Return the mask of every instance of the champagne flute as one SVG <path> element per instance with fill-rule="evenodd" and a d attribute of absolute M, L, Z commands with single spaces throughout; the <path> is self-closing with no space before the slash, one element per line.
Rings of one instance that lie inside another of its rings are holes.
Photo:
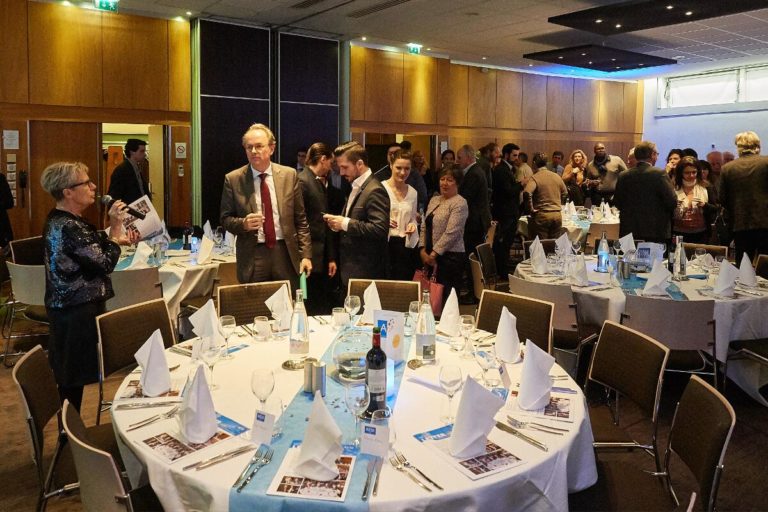
<path fill-rule="evenodd" d="M 461 370 L 458 366 L 450 365 L 441 366 L 439 377 L 441 386 L 448 397 L 448 408 L 447 415 L 441 417 L 440 419 L 446 423 L 449 424 L 453 422 L 455 418 L 452 413 L 452 400 L 454 396 L 463 386 L 463 376 Z"/>
<path fill-rule="evenodd" d="M 622 250 L 621 243 L 619 240 L 615 240 L 613 243 L 613 248 L 616 255 L 618 255 L 623 252 Z"/>
<path fill-rule="evenodd" d="M 267 400 L 274 390 L 275 384 L 275 379 L 273 371 L 267 368 L 256 368 L 251 375 L 251 389 L 253 394 L 260 402 L 260 410 L 264 411 L 265 409 Z"/>
<path fill-rule="evenodd" d="M 703 247 L 699 247 L 694 250 L 695 260 L 696 264 L 703 270 L 707 270 L 704 264 L 704 257 L 706 253 L 706 251 Z"/>
<path fill-rule="evenodd" d="M 224 315 L 220 317 L 220 323 L 225 340 L 225 345 L 226 349 L 225 353 L 222 357 L 222 359 L 229 360 L 235 357 L 229 353 L 229 339 L 234 332 L 236 328 L 236 320 L 234 316 L 230 315 Z"/>
<path fill-rule="evenodd" d="M 464 339 L 463 350 L 460 357 L 463 359 L 472 359 L 474 350 L 470 337 L 475 328 L 475 318 L 471 315 L 460 315 L 460 331 Z"/>
<path fill-rule="evenodd" d="M 210 370 L 211 378 L 209 385 L 209 389 L 213 391 L 219 388 L 214 382 L 214 367 L 221 357 L 222 353 L 226 348 L 222 345 L 218 344 L 215 338 L 211 337 L 201 351 L 201 357 Z"/>
<path fill-rule="evenodd" d="M 214 240 L 215 244 L 215 247 L 220 250 L 221 250 L 224 237 L 224 228 L 221 226 L 219 226 L 214 230 L 213 235 Z"/>
<path fill-rule="evenodd" d="M 361 385 L 347 386 L 345 390 L 345 403 L 347 407 L 353 415 L 355 422 L 355 432 L 352 444 L 355 446 L 359 446 L 360 442 L 359 435 L 359 416 L 368 408 L 370 401 L 370 394 L 368 386 L 365 384 L 359 384 Z"/>
<path fill-rule="evenodd" d="M 350 317 L 350 323 L 354 323 L 354 317 L 361 308 L 361 301 L 359 296 L 354 295 L 350 295 L 345 298 L 344 305 L 345 310 L 349 313 Z"/>

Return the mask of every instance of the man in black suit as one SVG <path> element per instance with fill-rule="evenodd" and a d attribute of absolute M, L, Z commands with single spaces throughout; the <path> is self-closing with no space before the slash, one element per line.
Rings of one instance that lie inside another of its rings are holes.
<path fill-rule="evenodd" d="M 388 194 L 380 182 L 374 177 L 368 165 L 368 154 L 364 147 L 354 140 L 336 148 L 334 154 L 341 174 L 353 187 L 346 202 L 342 215 L 325 214 L 324 218 L 330 228 L 340 234 L 339 255 L 339 266 L 342 286 L 346 289 L 349 278 L 366 278 L 371 279 L 384 278 L 386 269 L 387 244 L 389 229 L 390 203 Z"/>
<path fill-rule="evenodd" d="M 151 201 L 152 196 L 146 180 L 140 171 L 140 166 L 146 159 L 146 142 L 139 139 L 128 139 L 124 148 L 125 154 L 125 158 L 122 163 L 115 168 L 111 176 L 108 194 L 114 199 L 121 199 L 124 203 L 129 204 L 146 194 Z"/>
<path fill-rule="evenodd" d="M 492 191 L 492 218 L 498 222 L 496 233 L 496 239 L 493 246 L 495 255 L 498 274 L 504 279 L 508 273 L 508 264 L 510 248 L 514 238 L 520 213 L 518 200 L 522 187 L 515 179 L 515 168 L 513 163 L 517 156 L 518 146 L 512 143 L 503 145 L 501 162 L 493 169 L 493 179 L 494 187 Z"/>
<path fill-rule="evenodd" d="M 328 179 L 334 157 L 332 149 L 324 143 L 315 143 L 310 146 L 306 156 L 304 170 L 298 176 L 311 237 L 312 247 L 312 272 L 309 276 L 307 310 L 310 315 L 327 314 L 336 302 L 333 297 L 334 283 L 337 272 L 338 248 L 338 235 L 329 228 L 323 219 L 324 213 L 340 214 L 344 206 L 344 198 L 339 190 L 329 184 Z"/>
<path fill-rule="evenodd" d="M 677 202 L 677 197 L 665 172 L 653 166 L 658 155 L 655 143 L 644 141 L 635 147 L 634 155 L 637 161 L 637 166 L 619 174 L 614 195 L 614 204 L 620 211 L 620 236 L 632 233 L 634 238 L 657 243 L 669 243 L 671 238 L 671 225 L 673 212 Z"/>
<path fill-rule="evenodd" d="M 488 188 L 484 172 L 476 161 L 474 149 L 468 145 L 464 145 L 459 150 L 457 156 L 457 162 L 464 172 L 464 178 L 459 188 L 459 193 L 468 202 L 469 215 L 466 222 L 464 234 L 465 250 L 467 255 L 474 251 L 476 246 L 484 242 L 487 231 L 490 226 L 491 218 L 489 205 Z"/>

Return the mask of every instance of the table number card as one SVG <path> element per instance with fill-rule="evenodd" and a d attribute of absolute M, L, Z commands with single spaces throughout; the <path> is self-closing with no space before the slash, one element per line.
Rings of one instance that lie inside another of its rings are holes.
<path fill-rule="evenodd" d="M 504 389 L 510 390 L 512 386 L 511 380 L 508 371 L 507 371 L 504 363 L 501 363 L 499 367 L 499 372 Z"/>
<path fill-rule="evenodd" d="M 389 359 L 396 363 L 402 362 L 405 358 L 404 314 L 400 312 L 381 310 L 375 310 L 373 324 L 381 329 L 381 346 Z"/>
<path fill-rule="evenodd" d="M 376 425 L 364 424 L 360 448 L 361 453 L 375 455 L 383 458 L 387 456 L 389 445 L 389 428 L 384 425 Z"/>
<path fill-rule="evenodd" d="M 275 415 L 263 411 L 257 410 L 256 411 L 251 433 L 251 438 L 254 443 L 270 445 L 272 440 L 273 429 L 275 421 Z"/>

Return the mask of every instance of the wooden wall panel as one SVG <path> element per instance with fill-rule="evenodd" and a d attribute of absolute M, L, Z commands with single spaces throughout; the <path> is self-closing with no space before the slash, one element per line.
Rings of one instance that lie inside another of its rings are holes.
<path fill-rule="evenodd" d="M 517 129 L 522 127 L 522 74 L 513 72 L 503 71 L 497 71 L 496 117 L 496 127 L 503 128 Z"/>
<path fill-rule="evenodd" d="M 29 101 L 28 90 L 29 83 L 28 70 L 27 0 L 3 0 L 0 9 L 0 77 L 0 102 L 25 103 Z"/>
<path fill-rule="evenodd" d="M 102 49 L 101 26 L 102 15 L 100 12 L 76 8 L 69 8 L 50 3 L 28 2 L 29 28 L 29 103 L 97 107 L 102 106 Z"/>
<path fill-rule="evenodd" d="M 349 101 L 350 101 L 350 120 L 366 120 L 365 113 L 366 65 L 369 51 L 366 47 L 352 46 L 351 49 Z"/>
<path fill-rule="evenodd" d="M 450 98 L 449 125 L 454 126 L 468 126 L 468 67 L 462 65 L 450 64 Z"/>
<path fill-rule="evenodd" d="M 451 106 L 451 99 L 450 80 L 451 68 L 450 61 L 446 59 L 435 59 L 437 63 L 437 92 L 436 115 L 436 124 L 443 125 L 448 125 Z"/>
<path fill-rule="evenodd" d="M 192 222 L 192 173 L 190 156 L 192 152 L 190 130 L 190 126 L 168 126 L 170 144 L 167 148 L 169 165 L 167 182 L 168 190 L 166 195 L 169 199 L 166 212 L 166 224 L 170 226 L 184 226 L 185 222 Z M 184 141 L 187 145 L 187 159 L 176 159 L 174 148 L 175 144 Z M 184 167 L 184 176 L 179 176 L 178 169 L 179 164 Z"/>
<path fill-rule="evenodd" d="M 468 70 L 468 97 L 470 100 L 468 111 L 468 125 L 473 126 L 492 127 L 496 126 L 497 90 L 496 78 L 497 76 L 497 71 L 486 68 L 470 67 Z"/>
<path fill-rule="evenodd" d="M 572 131 L 574 126 L 573 118 L 574 112 L 574 79 L 569 78 L 547 77 L 547 103 L 546 101 L 547 115 L 546 126 L 547 130 L 557 130 Z"/>
<path fill-rule="evenodd" d="M 623 116 L 624 96 L 623 83 L 617 82 L 599 81 L 599 112 L 598 131 L 605 132 L 618 132 L 622 131 L 624 121 Z"/>
<path fill-rule="evenodd" d="M 102 23 L 103 51 L 103 82 L 104 86 L 103 103 L 104 107 L 115 107 L 140 108 L 154 110 L 167 110 L 169 90 L 168 81 L 168 24 L 167 20 L 126 15 L 104 14 Z"/>
<path fill-rule="evenodd" d="M 574 122 L 573 126 L 575 131 L 597 131 L 599 123 L 598 121 L 599 97 L 599 82 L 593 80 L 579 79 L 574 80 Z"/>
<path fill-rule="evenodd" d="M 523 74 L 522 115 L 522 126 L 527 129 L 538 130 L 546 130 L 547 101 L 547 76 L 531 74 Z"/>
<path fill-rule="evenodd" d="M 168 21 L 168 82 L 169 90 L 168 109 L 174 111 L 191 111 L 191 55 L 190 26 L 189 22 Z"/>
<path fill-rule="evenodd" d="M 635 130 L 637 110 L 636 105 L 637 94 L 638 88 L 637 83 L 623 83 L 623 120 L 621 130 L 623 132 L 634 132 Z"/>
<path fill-rule="evenodd" d="M 403 122 L 418 124 L 435 124 L 436 120 L 437 100 L 437 81 L 438 77 L 436 59 L 427 56 L 403 54 Z"/>
<path fill-rule="evenodd" d="M 366 62 L 365 99 L 365 109 L 366 119 L 372 121 L 379 121 L 402 122 L 403 118 L 403 54 L 399 53 L 382 51 L 369 52 L 369 57 Z"/>

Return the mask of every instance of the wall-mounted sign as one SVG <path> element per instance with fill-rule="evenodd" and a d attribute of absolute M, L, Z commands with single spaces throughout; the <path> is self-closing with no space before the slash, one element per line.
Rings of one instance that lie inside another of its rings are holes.
<path fill-rule="evenodd" d="M 174 143 L 175 153 L 175 158 L 178 159 L 186 159 L 187 157 L 187 144 L 178 142 Z"/>

